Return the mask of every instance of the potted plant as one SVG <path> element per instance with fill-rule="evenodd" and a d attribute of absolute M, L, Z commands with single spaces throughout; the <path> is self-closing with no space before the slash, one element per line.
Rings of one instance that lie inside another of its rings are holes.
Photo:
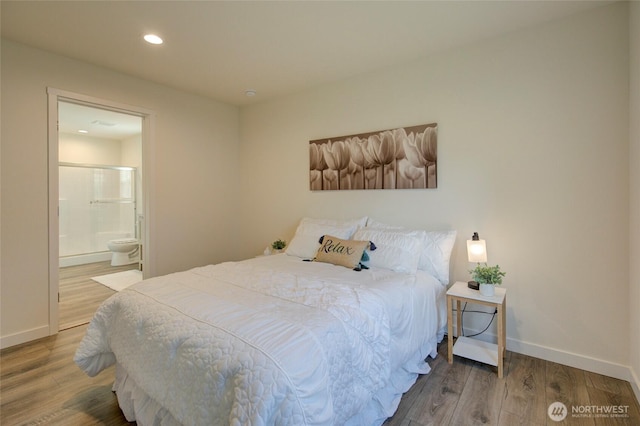
<path fill-rule="evenodd" d="M 271 246 L 273 250 L 274 253 L 278 253 L 282 251 L 286 246 L 287 242 L 281 239 L 278 239 L 273 242 Z"/>
<path fill-rule="evenodd" d="M 478 264 L 475 269 L 469 271 L 472 275 L 473 280 L 477 281 L 480 285 L 480 293 L 485 296 L 494 296 L 494 285 L 498 285 L 502 284 L 502 279 L 506 274 L 506 272 L 501 271 L 499 265 L 489 266 L 485 263 L 484 265 Z"/>

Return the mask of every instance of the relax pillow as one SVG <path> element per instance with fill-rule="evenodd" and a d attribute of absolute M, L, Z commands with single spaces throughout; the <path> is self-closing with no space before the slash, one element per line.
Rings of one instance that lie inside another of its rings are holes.
<path fill-rule="evenodd" d="M 450 258 L 457 234 L 456 230 L 444 231 L 417 231 L 389 225 L 369 219 L 367 223 L 367 228 L 371 228 L 410 234 L 412 235 L 417 232 L 422 233 L 423 245 L 423 250 L 420 255 L 420 260 L 418 265 L 418 269 L 425 271 L 439 280 L 443 285 L 447 285 L 449 281 Z"/>
<path fill-rule="evenodd" d="M 338 238 L 345 239 L 349 239 L 358 227 L 355 223 L 349 226 L 342 226 L 314 223 L 303 219 L 300 223 L 293 238 L 287 247 L 285 253 L 288 255 L 299 257 L 305 259 L 311 259 L 315 257 L 317 251 L 320 246 L 319 240 L 322 235 L 332 235 Z"/>
<path fill-rule="evenodd" d="M 424 236 L 419 232 L 409 233 L 401 231 L 376 229 L 366 227 L 357 230 L 353 237 L 354 240 L 374 241 L 377 249 L 368 253 L 370 260 L 368 264 L 373 267 L 388 269 L 398 272 L 403 273 L 415 274 L 417 270 L 423 248 L 423 244 Z"/>
<path fill-rule="evenodd" d="M 320 262 L 329 263 L 336 265 L 344 266 L 351 269 L 355 269 L 359 264 L 364 252 L 370 245 L 369 241 L 345 240 L 329 235 L 324 235 L 321 239 L 319 248 L 318 248 L 315 260 Z"/>

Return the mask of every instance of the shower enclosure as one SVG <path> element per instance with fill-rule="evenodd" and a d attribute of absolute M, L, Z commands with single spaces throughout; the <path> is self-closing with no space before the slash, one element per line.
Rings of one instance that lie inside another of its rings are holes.
<path fill-rule="evenodd" d="M 59 245 L 60 267 L 108 260 L 110 253 L 107 247 L 108 240 L 122 238 L 139 238 L 136 223 L 136 188 L 135 181 L 136 169 L 132 167 L 59 163 Z"/>

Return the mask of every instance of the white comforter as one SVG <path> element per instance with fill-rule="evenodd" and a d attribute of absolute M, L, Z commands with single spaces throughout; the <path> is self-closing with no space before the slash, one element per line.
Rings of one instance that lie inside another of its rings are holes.
<path fill-rule="evenodd" d="M 91 377 L 116 362 L 135 386 L 154 404 L 161 405 L 173 422 L 188 425 L 326 425 L 379 423 L 395 410 L 400 395 L 408 386 L 402 375 L 413 375 L 430 371 L 424 360 L 428 354 L 435 356 L 436 334 L 444 324 L 442 305 L 436 306 L 444 287 L 427 274 L 408 275 L 379 270 L 357 272 L 333 265 L 303 262 L 283 254 L 241 262 L 208 266 L 144 281 L 111 297 L 97 311 L 76 353 L 75 362 Z M 122 410 L 143 425 L 151 420 L 129 410 Z"/>

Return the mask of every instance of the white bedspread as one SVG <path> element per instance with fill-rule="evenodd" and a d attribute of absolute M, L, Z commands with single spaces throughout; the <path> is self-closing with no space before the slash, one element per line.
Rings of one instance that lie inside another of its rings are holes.
<path fill-rule="evenodd" d="M 428 373 L 430 367 L 423 361 L 429 353 L 434 357 L 438 331 L 444 326 L 443 312 L 437 301 L 445 290 L 434 278 L 422 273 L 416 276 L 377 270 L 357 272 L 339 266 L 306 262 L 283 254 L 239 262 L 208 266 L 144 281 L 114 295 L 98 309 L 76 353 L 75 362 L 91 377 L 116 362 L 145 397 L 168 412 L 172 422 L 188 425 L 326 425 L 379 423 L 396 409 L 400 393 L 408 388 L 402 374 Z M 128 418 L 144 425 L 148 419 Z M 129 418 L 139 416 L 123 408 Z"/>

